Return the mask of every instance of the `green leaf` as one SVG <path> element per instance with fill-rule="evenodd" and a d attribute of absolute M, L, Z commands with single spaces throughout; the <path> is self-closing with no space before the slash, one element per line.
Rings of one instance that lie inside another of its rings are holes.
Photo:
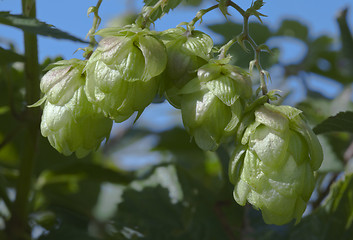
<path fill-rule="evenodd" d="M 313 130 L 315 134 L 319 134 L 324 133 L 335 131 L 342 131 L 349 132 L 353 133 L 353 113 L 352 111 L 348 111 L 346 112 L 341 112 L 334 116 L 332 116 L 328 118 L 321 123 L 316 126 Z"/>
<path fill-rule="evenodd" d="M 202 151 L 196 144 L 195 141 L 191 141 L 191 139 L 184 129 L 175 128 L 170 130 L 163 132 L 159 134 L 160 139 L 155 148 L 152 149 L 155 151 L 160 151 L 163 155 L 167 154 L 171 155 L 173 161 L 176 163 L 186 171 L 190 173 L 194 178 L 203 183 L 204 187 L 214 191 L 218 190 L 220 186 L 220 181 L 219 177 L 220 169 L 220 164 L 217 158 L 214 153 Z"/>
<path fill-rule="evenodd" d="M 13 51 L 4 49 L 5 48 L 0 47 L 0 66 L 15 62 L 23 62 L 24 60 L 24 56 L 18 54 Z"/>
<path fill-rule="evenodd" d="M 341 147 L 346 149 L 347 145 L 347 143 L 341 141 L 343 140 L 330 134 L 328 135 L 323 135 L 319 136 L 319 139 L 323 149 L 324 157 L 322 164 L 319 169 L 318 171 L 322 173 L 323 172 L 337 172 L 337 173 L 344 170 L 343 157 L 343 153 L 339 151 Z"/>
<path fill-rule="evenodd" d="M 203 1 L 204 0 L 185 0 L 181 3 L 183 3 L 183 5 L 195 7 L 195 6 L 199 6 Z"/>
<path fill-rule="evenodd" d="M 14 143 L 10 141 L 6 145 L 0 146 L 0 165 L 11 166 L 15 166 L 18 162 L 19 155 L 16 148 Z M 5 138 L 1 132 L 0 133 L 0 143 L 1 145 L 4 141 L 6 137 Z M 0 123 L 2 122 L 0 118 Z"/>
<path fill-rule="evenodd" d="M 295 21 L 292 21 L 284 25 L 294 25 L 290 28 L 289 26 L 284 26 L 275 34 L 279 36 L 288 36 L 296 38 L 303 41 L 306 45 L 307 52 L 303 60 L 297 64 L 285 66 L 287 76 L 296 76 L 302 71 L 311 72 L 334 80 L 346 84 L 352 83 L 353 79 L 353 64 L 348 56 L 349 49 L 343 47 L 341 51 L 335 50 L 334 43 L 334 38 L 324 35 L 318 37 L 312 40 L 307 35 L 307 27 Z"/>
<path fill-rule="evenodd" d="M 342 43 L 342 53 L 345 58 L 350 60 L 352 65 L 353 61 L 353 37 L 348 25 L 347 18 L 348 7 L 346 7 L 346 8 L 341 11 L 340 11 L 338 16 L 337 21 L 339 25 L 340 32 Z"/>
<path fill-rule="evenodd" d="M 246 10 L 246 13 L 254 16 L 262 23 L 263 23 L 261 17 L 261 16 L 266 17 L 267 17 L 267 16 L 263 14 L 256 10 L 259 10 L 264 4 L 263 0 L 257 0 L 254 2 L 252 2 L 251 7 Z"/>
<path fill-rule="evenodd" d="M 242 32 L 243 25 L 235 22 L 228 21 L 228 22 L 222 24 L 218 24 L 208 25 L 207 27 L 214 32 L 223 36 L 224 38 L 224 42 L 226 42 L 230 39 L 234 38 L 234 34 L 238 34 Z M 253 39 L 257 44 L 261 44 L 266 42 L 272 35 L 272 33 L 269 28 L 265 25 L 258 23 L 250 22 L 249 25 L 249 32 Z"/>
<path fill-rule="evenodd" d="M 306 66 L 307 64 L 307 71 L 315 73 L 332 79 L 345 84 L 350 84 L 353 80 L 350 66 L 346 65 L 347 61 L 347 58 L 344 58 L 340 52 L 336 50 L 332 50 L 333 44 L 334 39 L 330 37 L 324 35 L 317 38 L 308 44 L 308 52 L 305 61 Z M 324 65 L 321 64 L 324 63 Z"/>
<path fill-rule="evenodd" d="M 136 239 L 140 238 L 148 240 L 182 240 L 186 239 L 191 240 L 199 240 L 201 235 L 202 240 L 227 239 L 229 234 L 236 239 L 236 226 L 241 225 L 242 213 L 242 208 L 231 202 L 228 204 L 221 204 L 224 202 L 217 202 L 217 198 L 221 198 L 219 194 L 212 194 L 205 189 L 186 172 L 182 168 L 174 167 L 177 171 L 177 178 L 170 179 L 166 176 L 160 181 L 169 181 L 168 190 L 160 185 L 153 187 L 148 186 L 139 191 L 130 188 L 126 189 L 123 195 L 123 200 L 118 206 L 118 211 L 115 218 L 118 234 L 114 235 L 112 239 Z M 181 199 L 176 200 L 172 196 L 176 190 L 182 189 Z M 226 196 L 231 198 L 231 192 Z M 227 227 L 227 231 L 223 230 Z M 221 224 L 223 223 L 226 227 Z"/>
<path fill-rule="evenodd" d="M 82 216 L 78 215 L 78 214 L 63 208 L 57 208 L 57 215 L 59 215 L 58 222 L 50 231 L 46 231 L 43 235 L 39 237 L 39 240 L 61 240 L 65 239 L 84 240 L 97 240 L 99 239 L 89 235 L 88 229 L 89 219 L 86 219 Z"/>
<path fill-rule="evenodd" d="M 83 43 L 87 43 L 87 42 L 71 35 L 54 27 L 53 26 L 46 23 L 42 22 L 37 19 L 23 16 L 24 15 L 19 15 L 11 14 L 8 12 L 0 12 L 0 24 L 3 24 L 15 27 L 20 29 L 26 32 L 37 34 L 45 36 L 52 37 L 59 39 L 64 39 L 81 42 Z"/>
<path fill-rule="evenodd" d="M 86 162 L 82 162 L 77 160 L 65 165 L 53 170 L 49 170 L 45 171 L 38 181 L 40 182 L 40 186 L 44 186 L 48 184 L 61 182 L 69 180 L 70 176 L 76 179 L 88 179 L 100 182 L 107 182 L 125 185 L 129 183 L 133 180 L 132 176 L 117 169 L 111 168 L 97 164 Z"/>
<path fill-rule="evenodd" d="M 126 191 L 123 196 L 123 203 L 118 205 L 119 212 L 117 216 L 117 224 L 122 228 L 129 228 L 139 232 L 147 238 L 144 239 L 172 239 L 172 237 L 175 233 L 183 231 L 183 223 L 180 221 L 182 217 L 183 208 L 181 204 L 173 204 L 170 200 L 168 190 L 159 186 L 155 188 L 148 187 L 139 192 L 131 189 Z"/>
<path fill-rule="evenodd" d="M 226 19 L 227 19 L 227 15 L 231 15 L 228 12 L 228 0 L 218 0 L 219 3 L 218 6 L 220 10 Z"/>
<path fill-rule="evenodd" d="M 92 213 L 92 208 L 96 205 L 98 198 L 99 193 L 101 189 L 101 184 L 96 181 L 88 179 L 81 181 L 77 181 L 73 177 L 68 179 L 64 183 L 64 181 L 53 184 L 47 185 L 36 194 L 34 201 L 35 210 L 41 210 L 44 206 L 46 210 L 53 211 L 56 215 L 60 215 L 65 209 L 70 211 L 78 215 L 89 217 Z"/>
<path fill-rule="evenodd" d="M 309 31 L 307 27 L 299 22 L 294 20 L 283 20 L 276 34 L 276 35 L 283 36 L 287 36 L 297 38 L 304 41 L 307 41 L 308 37 L 308 33 Z"/>

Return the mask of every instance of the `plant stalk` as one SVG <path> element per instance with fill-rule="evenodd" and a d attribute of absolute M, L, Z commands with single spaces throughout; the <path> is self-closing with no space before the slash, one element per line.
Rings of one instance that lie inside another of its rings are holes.
<path fill-rule="evenodd" d="M 98 14 L 98 11 L 103 0 L 98 0 L 98 1 L 95 7 L 91 7 L 93 10 L 94 15 L 92 27 L 89 31 L 87 35 L 88 36 L 89 36 L 90 47 L 93 49 L 97 43 L 95 39 L 94 35 L 101 22 L 101 19 Z"/>
<path fill-rule="evenodd" d="M 255 65 L 259 73 L 260 77 L 260 83 L 263 96 L 264 95 L 266 95 L 268 91 L 265 78 L 266 77 L 265 72 L 262 68 L 260 61 L 260 56 L 261 50 L 254 40 L 251 37 L 249 33 L 249 18 L 250 16 L 247 11 L 245 11 L 240 7 L 238 5 L 231 1 L 229 1 L 228 4 L 240 13 L 243 17 L 243 30 L 241 34 L 240 35 L 242 39 L 239 40 L 242 41 L 246 41 L 250 44 L 253 49 L 255 57 L 254 58 Z M 220 57 L 224 57 L 226 53 L 226 52 L 234 42 L 235 41 L 230 41 L 230 42 L 226 44 L 226 48 L 223 48 Z"/>
<path fill-rule="evenodd" d="M 196 15 L 188 24 L 189 26 L 193 26 L 195 25 L 197 21 L 201 20 L 202 22 L 202 17 L 207 13 L 213 10 L 218 8 L 219 6 L 219 4 L 215 4 L 217 5 L 214 5 L 206 9 L 202 9 L 198 11 Z"/>
<path fill-rule="evenodd" d="M 32 181 L 33 171 L 35 163 L 37 148 L 39 137 L 39 121 L 40 113 L 39 109 L 31 108 L 26 110 L 25 120 L 24 124 L 26 128 L 24 139 L 24 145 L 23 154 L 21 158 L 19 173 L 16 190 L 16 196 L 15 201 L 11 210 L 11 218 L 8 223 L 8 235 L 10 239 L 17 240 L 31 239 L 31 231 L 28 225 L 28 220 L 30 196 Z M 26 91 L 25 100 L 27 105 L 35 102 L 40 98 L 39 83 L 39 74 L 38 53 L 37 38 L 36 34 L 28 33 L 24 32 L 25 60 L 24 74 L 25 78 L 25 87 Z M 35 0 L 22 0 L 22 7 L 23 15 L 32 18 L 36 18 L 36 5 Z"/>

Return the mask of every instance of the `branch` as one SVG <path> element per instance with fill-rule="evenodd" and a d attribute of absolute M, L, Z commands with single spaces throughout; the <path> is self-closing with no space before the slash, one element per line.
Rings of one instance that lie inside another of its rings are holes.
<path fill-rule="evenodd" d="M 188 24 L 188 26 L 193 26 L 195 25 L 197 21 L 201 20 L 202 23 L 202 17 L 207 13 L 219 7 L 219 4 L 215 4 L 217 5 L 214 5 L 206 9 L 202 9 L 198 11 L 196 15 Z"/>
<path fill-rule="evenodd" d="M 230 47 L 237 41 L 241 47 L 246 51 L 248 51 L 243 42 L 246 41 L 250 44 L 254 51 L 254 60 L 250 64 L 249 69 L 250 73 L 255 65 L 260 75 L 260 81 L 262 93 L 264 95 L 266 95 L 268 91 L 265 78 L 269 78 L 269 73 L 262 68 L 260 61 L 260 54 L 263 49 L 269 52 L 271 51 L 263 45 L 257 45 L 255 41 L 251 37 L 249 33 L 249 18 L 252 14 L 248 11 L 245 11 L 235 3 L 229 0 L 228 5 L 232 7 L 240 13 L 243 17 L 243 29 L 242 33 L 235 38 L 230 41 L 221 48 L 221 52 L 219 58 L 222 58 L 226 57 L 226 54 Z M 255 15 L 261 20 L 259 16 Z"/>

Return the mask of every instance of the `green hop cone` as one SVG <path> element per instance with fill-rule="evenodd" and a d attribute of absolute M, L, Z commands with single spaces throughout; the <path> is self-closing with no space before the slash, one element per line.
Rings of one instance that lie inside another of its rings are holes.
<path fill-rule="evenodd" d="M 255 111 L 255 120 L 247 127 L 239 144 L 236 149 L 230 162 L 229 172 L 230 180 L 235 186 L 233 195 L 236 202 L 241 205 L 245 205 L 247 200 L 251 204 L 256 208 L 261 209 L 264 220 L 267 224 L 274 224 L 281 225 L 289 222 L 294 218 L 299 222 L 315 186 L 314 172 L 320 167 L 323 159 L 323 155 L 322 148 L 316 136 L 304 121 L 300 110 L 289 106 L 276 106 L 266 103 Z"/>
<path fill-rule="evenodd" d="M 228 64 L 229 59 L 214 60 L 198 69 L 197 76 L 183 87 L 180 92 L 182 96 L 181 101 L 181 109 L 183 122 L 186 129 L 190 135 L 194 137 L 197 144 L 201 149 L 213 151 L 217 149 L 218 145 L 228 137 L 234 134 L 236 127 L 241 119 L 246 101 L 252 94 L 251 81 L 248 75 L 245 71 L 238 67 Z"/>
<path fill-rule="evenodd" d="M 43 77 L 41 81 L 41 88 L 44 93 L 46 101 L 44 106 L 41 124 L 41 132 L 44 137 L 47 137 L 51 145 L 61 153 L 65 155 L 71 155 L 74 151 L 78 157 L 83 157 L 93 150 L 97 149 L 103 140 L 109 136 L 112 125 L 112 120 L 106 118 L 102 112 L 88 101 L 84 89 L 85 77 L 82 73 L 85 65 L 85 61 L 81 61 L 76 59 L 76 60 L 61 61 L 53 65 L 49 71 Z"/>
<path fill-rule="evenodd" d="M 187 30 L 181 26 L 176 28 L 168 29 L 161 34 L 161 37 L 166 47 L 168 59 L 167 65 L 163 77 L 165 83 L 166 97 L 173 106 L 180 108 L 180 97 L 178 94 L 178 90 L 182 88 L 189 81 L 197 76 L 197 69 L 207 63 L 211 57 L 209 56 L 213 46 L 213 41 L 211 37 L 200 31 L 192 30 Z"/>
<path fill-rule="evenodd" d="M 160 80 L 157 76 L 161 74 L 165 68 L 167 60 L 167 55 L 163 43 L 154 36 L 155 33 L 146 29 L 142 29 L 132 26 L 128 28 L 109 28 L 98 31 L 97 34 L 103 37 L 98 47 L 89 59 L 86 67 L 87 79 L 85 89 L 89 101 L 101 108 L 106 115 L 117 122 L 121 122 L 127 119 L 136 111 L 140 114 L 152 101 L 158 92 L 160 85 Z"/>

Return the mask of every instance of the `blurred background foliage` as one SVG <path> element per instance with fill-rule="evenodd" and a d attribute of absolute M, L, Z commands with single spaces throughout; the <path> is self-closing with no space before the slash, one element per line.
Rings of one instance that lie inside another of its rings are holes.
<path fill-rule="evenodd" d="M 249 206 L 241 207 L 234 202 L 227 172 L 229 146 L 224 146 L 215 152 L 204 152 L 198 148 L 182 128 L 178 110 L 166 108 L 161 104 L 153 104 L 145 111 L 143 120 L 132 126 L 133 119 L 114 126 L 110 139 L 96 152 L 83 159 L 62 156 L 52 148 L 46 139 L 40 136 L 32 178 L 33 182 L 28 201 L 29 214 L 26 228 L 33 239 L 48 240 L 73 239 L 77 240 L 104 239 L 196 239 L 321 239 L 353 239 L 353 147 L 352 138 L 353 114 L 352 93 L 353 71 L 353 51 L 352 24 L 347 23 L 348 8 L 338 13 L 337 24 L 340 36 L 324 35 L 312 37 L 309 27 L 299 21 L 291 19 L 284 19 L 276 30 L 257 22 L 250 23 L 250 33 L 257 44 L 265 43 L 272 49 L 272 54 L 261 54 L 262 67 L 269 70 L 272 75 L 271 89 L 281 89 L 290 81 L 296 86 L 289 91 L 280 92 L 283 97 L 278 101 L 300 108 L 319 137 L 325 152 L 324 162 L 318 173 L 318 184 L 302 220 L 297 226 L 293 223 L 282 226 L 266 225 L 263 221 L 260 213 Z M 24 58 L 10 42 L 0 48 L 0 239 L 8 239 L 12 213 L 20 171 L 21 158 L 27 143 L 23 136 L 26 126 L 27 103 L 25 99 Z M 75 41 L 84 41 L 60 30 L 55 31 L 46 23 L 0 11 L 0 23 L 16 27 L 32 33 Z M 223 23 L 206 25 L 209 29 L 223 39 L 216 44 L 222 45 L 241 31 L 242 23 L 231 18 Z M 288 63 L 280 60 L 281 44 L 286 41 L 298 44 L 305 50 L 302 58 L 295 62 Z M 248 53 L 235 44 L 230 51 L 233 63 L 246 69 L 253 58 L 253 52 Z M 311 75 L 316 75 L 320 86 L 326 90 L 334 83 L 339 85 L 341 90 L 332 97 L 312 86 Z M 120 16 L 111 21 L 111 25 L 120 26 L 133 22 L 137 13 Z M 183 0 L 178 2 L 197 9 L 203 0 Z M 47 59 L 40 63 L 41 74 L 47 65 L 60 59 Z M 154 118 L 162 111 L 165 116 L 161 121 Z M 159 127 L 159 121 L 169 122 Z M 149 5 L 154 1 L 144 0 Z M 253 80 L 258 79 L 254 72 Z"/>

